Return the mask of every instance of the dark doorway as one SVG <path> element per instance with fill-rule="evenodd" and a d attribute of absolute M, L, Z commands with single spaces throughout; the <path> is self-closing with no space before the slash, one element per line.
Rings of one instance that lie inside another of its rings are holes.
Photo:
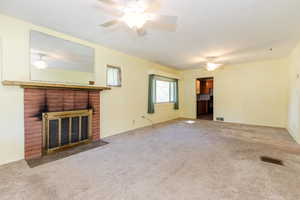
<path fill-rule="evenodd" d="M 213 97 L 213 93 L 214 81 L 212 77 L 207 77 L 209 78 L 201 78 L 196 80 L 196 88 L 197 116 L 198 119 L 209 120 L 213 120 L 213 109 L 214 111 L 213 104 L 214 106 Z"/>

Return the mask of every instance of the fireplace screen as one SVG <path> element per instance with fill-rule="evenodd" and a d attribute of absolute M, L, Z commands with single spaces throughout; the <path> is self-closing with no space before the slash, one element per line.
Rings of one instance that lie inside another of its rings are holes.
<path fill-rule="evenodd" d="M 43 113 L 43 125 L 44 135 L 43 146 L 46 153 L 47 153 L 63 148 L 72 146 L 78 144 L 87 142 L 91 140 L 92 113 L 92 110 L 79 110 L 77 111 L 51 112 Z"/>

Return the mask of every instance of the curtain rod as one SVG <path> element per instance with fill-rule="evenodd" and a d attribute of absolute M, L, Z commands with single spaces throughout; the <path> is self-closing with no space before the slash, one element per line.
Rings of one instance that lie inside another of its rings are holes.
<path fill-rule="evenodd" d="M 176 80 L 180 80 L 177 78 L 173 78 L 161 75 L 155 74 L 149 74 L 152 75 L 163 78 L 171 79 Z"/>

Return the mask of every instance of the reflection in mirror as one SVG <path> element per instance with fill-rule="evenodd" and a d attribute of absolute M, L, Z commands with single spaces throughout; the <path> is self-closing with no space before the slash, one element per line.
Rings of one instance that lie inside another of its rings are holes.
<path fill-rule="evenodd" d="M 30 31 L 30 42 L 31 64 L 31 80 L 40 81 L 60 82 L 69 83 L 74 83 L 87 84 L 94 81 L 94 49 L 89 47 L 78 44 L 39 32 L 35 31 Z"/>

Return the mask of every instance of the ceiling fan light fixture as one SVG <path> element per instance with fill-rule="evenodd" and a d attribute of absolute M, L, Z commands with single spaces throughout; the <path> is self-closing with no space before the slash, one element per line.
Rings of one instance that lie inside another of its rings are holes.
<path fill-rule="evenodd" d="M 219 64 L 208 62 L 206 65 L 207 72 L 208 71 L 213 71 L 217 69 L 217 68 L 221 66 L 221 64 Z"/>
<path fill-rule="evenodd" d="M 49 66 L 48 65 L 43 59 L 43 55 L 38 55 L 40 56 L 39 60 L 36 61 L 32 64 L 38 69 L 45 69 Z"/>
<path fill-rule="evenodd" d="M 142 28 L 147 21 L 154 19 L 154 17 L 152 14 L 146 13 L 145 12 L 145 7 L 138 4 L 133 4 L 123 9 L 124 14 L 122 18 L 122 22 L 123 21 L 131 28 L 138 28 L 136 29 Z"/>
<path fill-rule="evenodd" d="M 147 16 L 143 14 L 140 14 L 132 13 L 130 14 L 125 14 L 122 18 L 123 21 L 131 28 L 142 28 L 144 25 L 148 20 Z"/>
<path fill-rule="evenodd" d="M 34 62 L 34 66 L 39 69 L 46 69 L 48 66 L 46 62 L 42 60 L 39 60 Z"/>

